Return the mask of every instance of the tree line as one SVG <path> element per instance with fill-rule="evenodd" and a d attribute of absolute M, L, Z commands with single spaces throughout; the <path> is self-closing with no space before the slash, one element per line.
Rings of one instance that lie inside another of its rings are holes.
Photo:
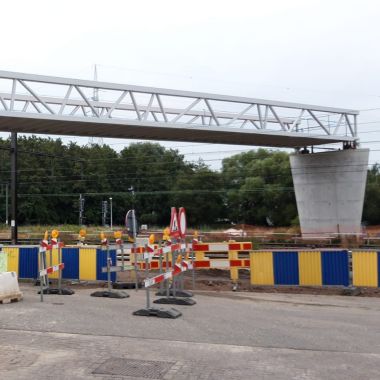
<path fill-rule="evenodd" d="M 18 142 L 18 192 L 19 224 L 79 224 L 79 194 L 84 196 L 84 223 L 88 225 L 99 225 L 102 221 L 102 202 L 112 199 L 114 224 L 123 224 L 126 212 L 133 207 L 137 210 L 140 223 L 151 225 L 164 226 L 168 224 L 171 206 L 184 206 L 187 211 L 189 225 L 196 227 L 208 225 L 212 226 L 239 223 L 258 225 L 288 226 L 297 223 L 297 211 L 288 154 L 284 152 L 260 149 L 238 154 L 224 159 L 220 170 L 212 170 L 202 161 L 189 163 L 176 149 L 167 149 L 157 143 L 134 143 L 118 152 L 106 145 L 89 145 L 81 146 L 73 142 L 65 144 L 59 139 L 20 136 Z M 378 184 L 380 165 L 374 165 L 369 171 L 363 219 L 367 224 L 380 224 L 380 188 Z M 10 182 L 10 140 L 0 138 L 0 181 L 1 185 L 0 202 L 0 222 L 5 223 L 5 184 Z"/>

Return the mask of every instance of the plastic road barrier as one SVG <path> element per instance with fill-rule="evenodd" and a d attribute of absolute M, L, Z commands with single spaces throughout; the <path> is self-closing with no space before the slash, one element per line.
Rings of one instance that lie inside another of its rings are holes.
<path fill-rule="evenodd" d="M 0 274 L 0 303 L 9 303 L 13 301 L 18 301 L 22 299 L 22 294 L 20 291 L 17 278 L 17 274 L 14 272 L 5 272 Z"/>
<path fill-rule="evenodd" d="M 75 293 L 70 289 L 62 288 L 62 272 L 65 266 L 62 260 L 62 249 L 64 244 L 58 240 L 59 232 L 53 229 L 51 242 L 49 245 L 48 236 L 46 232 L 44 239 L 41 241 L 38 254 L 39 269 L 40 295 L 40 299 L 43 303 L 43 295 L 47 294 L 71 295 Z M 52 273 L 58 272 L 58 288 L 50 288 L 49 283 L 49 274 L 54 274 Z M 53 249 L 58 249 L 58 263 L 55 265 L 53 265 Z M 47 261 L 47 257 L 46 252 L 49 251 L 49 267 Z"/>
<path fill-rule="evenodd" d="M 183 314 L 181 312 L 173 308 L 169 309 L 155 308 L 151 307 L 150 300 L 150 295 L 149 290 L 150 286 L 146 286 L 146 308 L 140 309 L 134 312 L 133 311 L 133 315 L 139 316 L 143 316 L 152 317 L 152 316 L 160 318 L 167 318 L 174 319 L 179 317 Z M 145 270 L 146 280 L 150 279 L 149 278 L 150 267 L 149 262 L 152 257 L 152 252 L 148 252 L 148 248 L 146 245 L 145 249 L 146 253 L 144 254 L 145 266 Z"/>
<path fill-rule="evenodd" d="M 102 267 L 102 272 L 107 274 L 107 290 L 96 291 L 90 294 L 93 297 L 98 297 L 115 298 L 119 299 L 128 298 L 129 294 L 124 291 L 119 291 L 111 289 L 111 272 L 119 271 L 119 267 L 112 265 L 112 260 L 110 256 L 110 253 L 108 240 L 102 232 L 101 235 L 101 248 L 103 251 L 106 250 L 106 256 L 107 254 L 106 263 L 107 263 L 106 267 Z"/>

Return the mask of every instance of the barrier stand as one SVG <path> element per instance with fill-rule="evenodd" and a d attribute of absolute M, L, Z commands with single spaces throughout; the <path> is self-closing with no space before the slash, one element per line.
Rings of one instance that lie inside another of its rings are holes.
<path fill-rule="evenodd" d="M 116 291 L 111 289 L 111 272 L 118 272 L 121 268 L 117 266 L 112 266 L 112 261 L 110 256 L 108 240 L 103 233 L 100 234 L 101 242 L 101 246 L 102 250 L 106 250 L 106 258 L 107 266 L 102 268 L 102 273 L 107 273 L 107 290 L 97 291 L 91 293 L 91 297 L 97 297 L 116 298 L 120 299 L 130 297 L 125 291 Z"/>
<path fill-rule="evenodd" d="M 189 298 L 193 297 L 193 293 L 189 291 L 184 290 L 184 281 L 183 272 L 181 272 L 179 276 L 180 280 L 179 281 L 174 278 L 172 282 L 172 287 L 169 286 L 169 279 L 165 283 L 165 289 L 160 288 L 158 292 L 156 292 L 156 296 L 166 296 L 167 299 L 171 296 L 177 298 L 177 297 L 182 298 Z M 177 250 L 173 250 L 173 248 L 180 247 L 181 252 L 186 252 L 187 247 L 186 244 L 179 244 L 179 243 L 171 246 L 165 247 L 161 250 L 165 253 L 166 257 L 165 258 L 167 264 L 168 262 L 168 254 L 171 250 L 172 254 L 172 270 L 173 268 L 173 264 L 177 262 L 178 260 L 177 254 Z M 194 257 L 194 253 L 192 253 L 191 264 L 192 269 L 193 273 L 193 279 L 194 277 L 195 266 Z M 184 261 L 184 256 L 185 255 L 181 254 L 181 262 Z"/>
<path fill-rule="evenodd" d="M 44 238 L 40 244 L 38 256 L 39 268 L 39 275 L 40 289 L 39 293 L 41 302 L 43 302 L 43 294 L 63 294 L 61 290 L 61 284 L 59 281 L 57 289 L 49 289 L 49 280 L 48 275 L 55 272 L 61 272 L 64 268 L 64 263 L 59 261 L 57 265 L 52 265 L 52 245 L 48 241 L 48 234 L 46 230 Z M 48 249 L 50 252 L 50 266 L 47 266 L 47 261 L 46 252 Z M 73 293 L 71 291 L 68 295 Z"/>
<path fill-rule="evenodd" d="M 179 317 L 183 314 L 181 312 L 173 308 L 169 309 L 155 308 L 151 307 L 150 300 L 150 291 L 149 289 L 151 286 L 163 281 L 163 280 L 168 279 L 173 275 L 171 270 L 159 275 L 149 279 L 150 263 L 151 254 L 146 247 L 144 254 L 145 270 L 145 277 L 144 286 L 146 290 L 146 308 L 140 309 L 132 313 L 134 314 L 132 315 L 141 316 L 164 318 L 174 319 Z"/>
<path fill-rule="evenodd" d="M 176 296 L 179 297 L 183 297 L 188 298 L 193 297 L 193 293 L 184 289 L 184 272 L 182 272 L 178 278 L 176 290 Z M 187 247 L 185 240 L 181 245 L 181 260 L 187 260 L 189 259 L 189 255 L 188 246 Z M 192 271 L 194 275 L 194 266 L 193 257 L 192 259 Z"/>
<path fill-rule="evenodd" d="M 194 234 L 192 242 L 191 257 L 191 261 L 193 266 L 192 275 L 192 289 L 194 292 L 195 288 L 195 255 L 193 247 L 193 245 L 198 243 L 198 231 L 194 231 Z"/>
<path fill-rule="evenodd" d="M 135 277 L 135 290 L 137 293 L 139 286 L 138 266 L 137 257 L 137 251 L 136 253 L 137 245 L 137 225 L 135 209 L 134 208 L 131 210 L 132 214 L 132 233 L 133 245 L 134 257 Z M 134 194 L 133 190 L 133 186 L 132 189 L 132 194 Z"/>
<path fill-rule="evenodd" d="M 160 254 L 159 257 L 159 273 L 162 274 L 163 274 L 163 254 Z M 164 292 L 164 281 L 162 281 L 161 283 L 160 281 L 159 292 L 160 293 Z M 162 247 L 161 246 L 161 243 L 159 243 L 159 251 Z M 167 268 L 167 263 L 166 266 Z"/>
<path fill-rule="evenodd" d="M 57 249 L 57 255 L 58 263 L 63 263 L 62 258 L 62 249 L 64 245 L 63 243 L 59 241 L 59 231 L 54 229 L 51 233 L 50 259 L 50 266 L 53 267 L 53 249 Z M 72 290 L 68 288 L 62 288 L 62 270 L 58 270 L 58 287 L 56 288 L 49 288 L 49 294 L 70 295 L 76 293 Z"/>
<path fill-rule="evenodd" d="M 115 272 L 123 272 L 127 270 L 136 270 L 136 266 L 132 265 L 125 265 L 125 256 L 124 243 L 122 239 L 122 232 L 120 231 L 115 231 L 114 234 L 115 240 L 116 238 L 116 242 L 117 256 L 120 252 L 121 258 L 121 266 L 119 265 L 116 267 L 120 269 L 115 268 Z M 112 284 L 112 288 L 115 289 L 129 289 L 135 287 L 135 284 L 128 283 L 128 282 L 117 281 Z M 132 256 L 132 251 L 131 254 Z"/>
<path fill-rule="evenodd" d="M 195 305 L 196 303 L 193 299 L 186 297 L 181 297 L 176 294 L 185 294 L 179 288 L 177 291 L 175 276 L 182 275 L 185 270 L 193 269 L 192 265 L 183 260 L 182 256 L 180 263 L 177 263 L 177 256 L 178 250 L 182 250 L 187 245 L 183 244 L 175 244 L 168 247 L 165 247 L 171 249 L 172 257 L 171 276 L 166 279 L 172 278 L 172 287 L 169 289 L 167 286 L 166 293 L 166 297 L 160 298 L 155 300 L 154 303 L 159 304 L 171 304 L 189 306 Z M 161 295 L 161 293 L 156 293 L 156 295 Z M 168 249 L 164 250 L 168 252 Z M 160 278 L 160 276 L 157 277 Z"/>

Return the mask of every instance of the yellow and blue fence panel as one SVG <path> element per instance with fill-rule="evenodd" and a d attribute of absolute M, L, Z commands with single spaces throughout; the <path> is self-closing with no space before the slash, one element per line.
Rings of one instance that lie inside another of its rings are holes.
<path fill-rule="evenodd" d="M 350 285 L 349 268 L 349 251 L 342 249 L 334 250 L 274 250 L 250 251 L 251 285 L 277 285 L 328 286 L 346 286 Z M 62 275 L 64 279 L 77 279 L 85 281 L 103 281 L 107 280 L 107 274 L 102 272 L 101 268 L 106 266 L 106 251 L 96 247 L 86 246 L 84 247 L 66 247 L 62 249 L 62 260 L 65 265 Z M 353 250 L 352 255 L 352 284 L 355 286 L 380 287 L 380 252 L 373 250 Z M 4 246 L 2 255 L 7 256 L 2 265 L 8 271 L 16 271 L 20 279 L 36 279 L 38 275 L 38 246 L 15 247 L 11 246 Z M 110 254 L 112 265 L 116 265 L 116 250 L 111 249 Z M 196 261 L 204 259 L 204 252 L 198 251 L 196 255 Z M 57 250 L 53 250 L 53 265 L 58 262 Z M 116 273 L 111 273 L 112 282 L 116 280 Z"/>
<path fill-rule="evenodd" d="M 376 251 L 367 251 L 364 250 L 360 251 L 355 251 L 352 253 L 353 283 L 354 286 L 371 287 L 380 287 L 380 252 Z"/>
<path fill-rule="evenodd" d="M 96 257 L 96 280 L 107 281 L 107 273 L 102 273 L 102 267 L 106 267 L 107 265 L 107 254 L 106 250 L 98 249 L 97 248 Z M 116 265 L 116 250 L 110 250 L 111 265 Z M 111 276 L 111 281 L 116 281 L 116 273 L 112 271 Z"/>
<path fill-rule="evenodd" d="M 62 262 L 66 265 L 61 275 L 65 279 L 76 279 L 90 281 L 95 281 L 99 280 L 103 281 L 107 280 L 107 273 L 102 273 L 102 267 L 107 266 L 107 255 L 106 251 L 100 249 L 88 247 L 66 247 L 62 249 Z M 6 271 L 15 271 L 20 279 L 38 279 L 38 253 L 39 249 L 37 246 L 29 247 L 12 247 L 8 246 L 3 248 L 3 252 L 7 255 L 6 264 Z M 110 254 L 112 265 L 116 265 L 117 256 L 116 255 L 116 250 L 111 249 Z M 53 265 L 58 264 L 58 250 L 54 249 L 52 253 Z M 111 273 L 111 280 L 116 281 L 116 273 Z M 50 265 L 50 252 L 47 252 L 47 260 Z M 58 278 L 57 273 L 53 273 L 50 278 Z"/>
<path fill-rule="evenodd" d="M 347 250 L 340 250 L 306 251 L 253 251 L 250 253 L 251 271 L 251 285 L 304 285 L 313 286 L 330 285 L 349 286 L 349 262 Z"/>

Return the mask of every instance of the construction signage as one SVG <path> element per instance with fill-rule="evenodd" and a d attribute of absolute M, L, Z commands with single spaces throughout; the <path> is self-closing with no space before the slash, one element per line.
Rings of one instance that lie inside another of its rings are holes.
<path fill-rule="evenodd" d="M 179 210 L 178 217 L 180 234 L 181 238 L 185 238 L 186 236 L 187 225 L 185 208 L 181 207 Z"/>
<path fill-rule="evenodd" d="M 177 211 L 175 207 L 172 207 L 171 209 L 171 213 L 170 232 L 170 236 L 175 238 L 179 238 L 181 236 L 179 223 Z"/>

